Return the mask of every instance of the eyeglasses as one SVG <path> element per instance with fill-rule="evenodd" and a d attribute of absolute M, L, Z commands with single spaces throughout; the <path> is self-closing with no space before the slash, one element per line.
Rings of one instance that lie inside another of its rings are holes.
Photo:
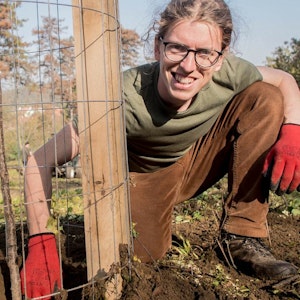
<path fill-rule="evenodd" d="M 222 52 L 215 50 L 205 49 L 201 49 L 195 50 L 187 48 L 185 45 L 169 42 L 164 42 L 161 37 L 160 39 L 164 46 L 164 51 L 165 57 L 171 61 L 176 62 L 180 62 L 186 58 L 190 52 L 194 53 L 194 56 L 196 64 L 200 67 L 204 68 L 208 68 L 216 64 L 221 56 L 223 55 L 223 52 Z"/>

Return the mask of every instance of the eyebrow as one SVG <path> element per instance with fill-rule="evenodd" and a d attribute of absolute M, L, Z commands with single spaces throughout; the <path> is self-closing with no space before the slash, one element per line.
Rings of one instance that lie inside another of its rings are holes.
<path fill-rule="evenodd" d="M 186 47 L 188 49 L 195 50 L 193 51 L 206 50 L 211 50 L 209 51 L 213 50 L 216 51 L 218 50 L 212 49 L 214 48 L 203 47 L 194 49 L 182 43 L 171 41 L 163 41 L 163 38 L 162 37 L 160 38 L 162 42 L 167 42 L 167 43 L 180 45 Z M 220 51 L 218 51 L 218 52 L 222 52 Z"/>

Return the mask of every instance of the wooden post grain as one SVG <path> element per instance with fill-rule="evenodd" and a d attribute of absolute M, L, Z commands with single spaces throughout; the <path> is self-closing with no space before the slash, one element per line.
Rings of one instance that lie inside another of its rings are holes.
<path fill-rule="evenodd" d="M 127 176 L 124 121 L 123 112 L 123 105 L 121 101 L 121 81 L 119 47 L 118 2 L 110 0 L 73 0 L 73 23 L 75 43 L 77 95 L 78 103 L 78 119 L 82 172 L 82 179 L 84 198 L 84 213 L 88 280 L 108 273 L 112 266 L 119 262 L 119 245 L 124 244 L 129 245 L 128 191 L 126 180 Z M 114 287 L 118 286 L 116 291 L 112 292 L 112 298 L 116 298 L 116 294 L 120 292 L 120 276 L 115 280 Z"/>

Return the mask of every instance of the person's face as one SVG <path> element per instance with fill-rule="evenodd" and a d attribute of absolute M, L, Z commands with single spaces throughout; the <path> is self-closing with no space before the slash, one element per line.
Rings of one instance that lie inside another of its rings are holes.
<path fill-rule="evenodd" d="M 195 61 L 195 54 L 191 52 L 180 62 L 174 62 L 168 59 L 164 54 L 164 46 L 163 42 L 169 42 L 176 43 L 184 45 L 188 48 L 193 50 L 204 49 L 216 50 L 221 52 L 222 39 L 221 30 L 207 23 L 200 22 L 183 21 L 172 28 L 171 28 L 163 38 L 163 41 L 156 40 L 155 49 L 155 57 L 160 63 L 160 72 L 158 82 L 158 91 L 162 99 L 167 103 L 179 111 L 183 111 L 187 109 L 192 102 L 195 95 L 211 80 L 213 73 L 220 69 L 223 61 L 223 56 L 221 56 L 216 64 L 208 68 L 202 68 L 197 65 Z"/>

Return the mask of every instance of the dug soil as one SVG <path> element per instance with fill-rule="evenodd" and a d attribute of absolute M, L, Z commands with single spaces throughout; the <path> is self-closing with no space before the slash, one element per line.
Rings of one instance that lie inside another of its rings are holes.
<path fill-rule="evenodd" d="M 184 300 L 203 299 L 207 300 L 218 299 L 257 299 L 261 300 L 268 299 L 300 299 L 300 275 L 278 281 L 260 280 L 240 273 L 233 267 L 226 264 L 218 254 L 216 241 L 218 234 L 219 215 L 217 206 L 211 205 L 204 206 L 202 201 L 195 200 L 181 205 L 174 211 L 173 234 L 173 246 L 163 260 L 144 264 L 133 258 L 129 260 L 126 256 L 122 261 L 121 272 L 123 279 L 123 290 L 121 299 L 140 300 Z M 61 234 L 63 247 L 62 252 L 63 264 L 64 288 L 69 291 L 62 294 L 56 299 L 70 299 L 74 300 L 87 299 L 103 299 L 103 284 L 94 284 L 72 290 L 72 288 L 86 284 L 87 273 L 85 259 L 84 231 L 82 222 L 75 219 L 64 226 Z M 286 260 L 300 268 L 300 253 L 299 240 L 300 218 L 271 210 L 268 217 L 271 240 L 271 248 L 273 253 L 277 258 Z M 1 230 L 0 261 L 1 270 L 0 279 L 0 300 L 11 299 L 9 273 L 5 259 L 5 235 L 3 226 Z"/>

